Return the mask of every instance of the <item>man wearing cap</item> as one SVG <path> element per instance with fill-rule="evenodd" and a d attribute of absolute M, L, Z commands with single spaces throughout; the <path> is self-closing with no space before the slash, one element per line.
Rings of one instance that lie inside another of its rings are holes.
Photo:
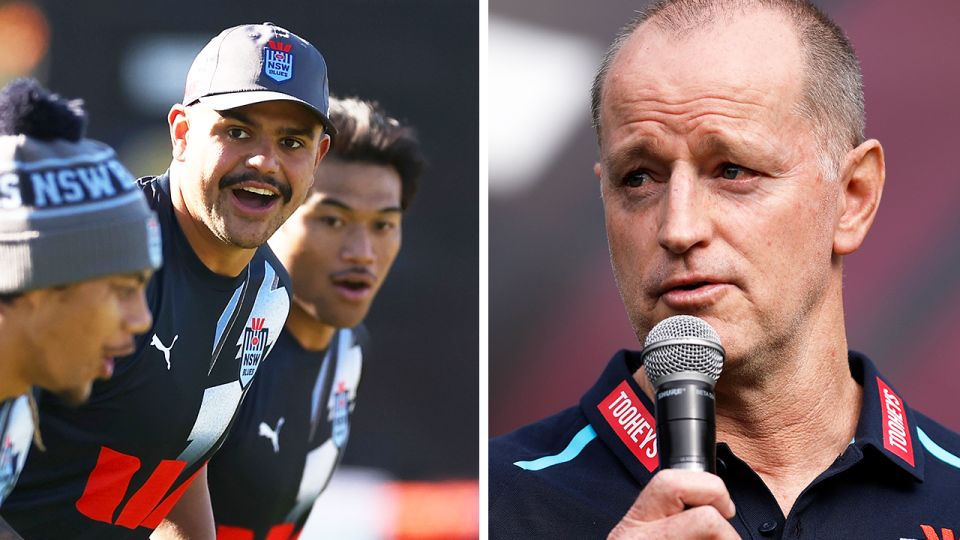
<path fill-rule="evenodd" d="M 13 82 L 0 93 L 0 314 L 0 480 L 0 506 L 16 482 L 37 431 L 30 387 L 35 384 L 59 395 L 64 401 L 78 403 L 88 398 L 94 378 L 110 378 L 116 358 L 134 351 L 134 334 L 148 331 L 152 320 L 143 295 L 149 274 L 161 264 L 159 227 L 141 192 L 134 188 L 133 179 L 106 144 L 83 138 L 86 118 L 78 102 L 69 102 L 47 92 L 34 80 L 22 79 Z M 16 538 L 5 522 L 0 518 L 0 538 Z"/>
<path fill-rule="evenodd" d="M 329 146 L 328 89 L 325 61 L 312 45 L 280 27 L 268 23 L 227 28 L 198 54 L 188 74 L 184 102 L 173 106 L 168 117 L 174 157 L 168 173 L 138 181 L 161 223 L 165 264 L 148 284 L 147 295 L 155 326 L 137 341 L 135 354 L 118 361 L 114 379 L 95 386 L 89 404 L 73 409 L 52 398 L 41 401 L 41 418 L 51 451 L 31 455 L 9 503 L 8 521 L 27 538 L 215 538 L 204 465 L 221 444 L 243 395 L 283 327 L 290 305 L 290 277 L 264 243 L 304 200 L 317 165 Z"/>
<path fill-rule="evenodd" d="M 298 535 L 315 501 L 327 484 L 345 449 L 361 373 L 362 357 L 367 348 L 366 330 L 360 326 L 401 247 L 401 218 L 414 197 L 424 161 L 413 129 L 388 116 L 376 103 L 350 98 L 330 100 L 330 119 L 339 127 L 330 152 L 318 168 L 308 199 L 270 240 L 270 245 L 289 272 L 294 286 L 292 310 L 270 360 L 255 380 L 226 442 L 208 466 L 210 491 L 217 527 L 217 540 L 288 540 Z"/>

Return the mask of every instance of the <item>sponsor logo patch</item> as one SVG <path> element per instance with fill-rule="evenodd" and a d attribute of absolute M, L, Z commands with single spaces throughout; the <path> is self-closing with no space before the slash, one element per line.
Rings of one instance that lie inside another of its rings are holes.
<path fill-rule="evenodd" d="M 947 528 L 942 528 L 939 536 L 934 527 L 921 524 L 920 526 L 924 534 L 924 540 L 955 540 L 954 530 Z M 919 540 L 921 539 L 913 538 L 900 537 L 899 540 Z"/>
<path fill-rule="evenodd" d="M 954 532 L 952 529 L 944 528 L 941 529 L 941 536 L 938 536 L 934 528 L 930 526 L 926 525 L 921 525 L 921 529 L 923 530 L 926 540 L 954 540 Z"/>
<path fill-rule="evenodd" d="M 882 422 L 884 447 L 914 467 L 914 456 L 910 432 L 902 402 L 898 396 L 878 377 L 877 380 L 882 407 Z"/>
<path fill-rule="evenodd" d="M 240 366 L 240 378 L 241 386 L 245 388 L 253 377 L 263 357 L 268 337 L 268 329 L 264 328 L 265 318 L 251 318 L 251 326 L 244 328 L 243 345 Z"/>
<path fill-rule="evenodd" d="M 598 409 L 623 442 L 649 471 L 653 472 L 658 466 L 657 445 L 655 423 L 654 416 L 643 404 L 633 391 L 627 381 L 623 381 L 606 399 L 598 405 Z"/>
<path fill-rule="evenodd" d="M 268 77 L 278 83 L 282 83 L 292 78 L 293 74 L 293 66 L 294 54 L 290 52 L 292 45 L 273 41 L 268 41 L 269 48 L 264 49 L 264 58 L 263 73 Z"/>

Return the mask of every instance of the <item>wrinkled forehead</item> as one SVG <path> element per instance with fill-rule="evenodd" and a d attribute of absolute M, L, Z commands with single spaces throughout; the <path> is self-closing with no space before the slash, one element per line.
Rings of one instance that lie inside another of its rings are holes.
<path fill-rule="evenodd" d="M 803 82 L 803 66 L 800 44 L 793 26 L 780 13 L 770 10 L 753 10 L 719 17 L 698 25 L 667 25 L 655 18 L 644 23 L 627 39 L 611 66 L 603 90 L 600 113 L 601 130 L 607 130 L 611 115 L 625 103 L 633 104 L 647 102 L 652 104 L 679 105 L 701 99 L 745 101 L 775 110 L 789 110 L 798 100 Z"/>

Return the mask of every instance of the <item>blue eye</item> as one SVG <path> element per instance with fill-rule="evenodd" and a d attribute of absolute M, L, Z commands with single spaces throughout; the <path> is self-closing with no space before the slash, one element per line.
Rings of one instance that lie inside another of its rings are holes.
<path fill-rule="evenodd" d="M 746 173 L 746 169 L 735 165 L 726 165 L 721 168 L 720 175 L 722 178 L 730 180 L 735 180 L 742 176 Z"/>
<path fill-rule="evenodd" d="M 651 175 L 645 172 L 635 172 L 627 175 L 625 179 L 624 178 L 624 183 L 630 187 L 635 188 L 640 187 L 649 183 L 653 181 Z"/>

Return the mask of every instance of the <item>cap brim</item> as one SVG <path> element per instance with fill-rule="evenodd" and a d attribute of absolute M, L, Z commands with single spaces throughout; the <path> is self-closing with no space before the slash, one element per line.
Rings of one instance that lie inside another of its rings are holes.
<path fill-rule="evenodd" d="M 200 97 L 199 101 L 205 105 L 217 111 L 233 109 L 257 103 L 273 101 L 290 101 L 302 104 L 314 114 L 331 135 L 338 132 L 335 125 L 320 111 L 312 105 L 302 100 L 284 93 L 264 90 L 265 91 L 248 91 L 211 95 Z"/>

